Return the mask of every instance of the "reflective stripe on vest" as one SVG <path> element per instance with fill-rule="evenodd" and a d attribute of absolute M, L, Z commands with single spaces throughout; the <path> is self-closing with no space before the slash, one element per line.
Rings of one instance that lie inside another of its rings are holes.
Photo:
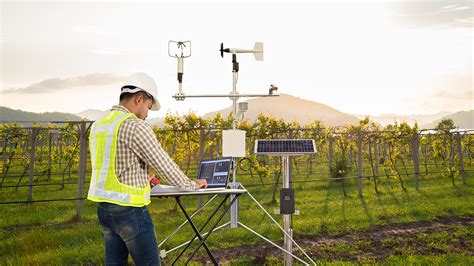
<path fill-rule="evenodd" d="M 108 202 L 120 205 L 141 207 L 150 203 L 150 188 L 148 184 L 146 188 L 137 188 L 120 183 L 115 173 L 115 168 L 116 152 L 118 137 L 118 131 L 121 124 L 127 119 L 136 116 L 133 114 L 116 111 L 111 111 L 108 115 L 95 123 L 92 127 L 90 135 L 92 167 L 92 175 L 87 199 L 98 202 Z"/>

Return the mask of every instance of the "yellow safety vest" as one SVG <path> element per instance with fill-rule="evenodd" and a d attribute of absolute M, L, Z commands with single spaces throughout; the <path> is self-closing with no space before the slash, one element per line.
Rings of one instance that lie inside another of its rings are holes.
<path fill-rule="evenodd" d="M 97 202 L 107 202 L 124 206 L 142 207 L 150 203 L 150 188 L 149 184 L 144 188 L 138 188 L 121 183 L 116 176 L 115 166 L 117 151 L 118 133 L 120 125 L 128 118 L 137 118 L 133 113 L 127 113 L 119 111 L 111 111 L 108 115 L 94 123 L 91 130 L 90 137 L 90 146 L 92 166 L 92 175 L 87 199 Z"/>

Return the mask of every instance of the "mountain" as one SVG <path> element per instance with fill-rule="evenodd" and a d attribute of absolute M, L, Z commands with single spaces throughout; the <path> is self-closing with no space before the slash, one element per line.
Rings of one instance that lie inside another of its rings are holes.
<path fill-rule="evenodd" d="M 84 119 L 88 120 L 95 121 L 103 117 L 108 114 L 111 110 L 104 110 L 104 111 L 93 109 L 90 109 L 86 110 L 76 114 L 78 116 L 79 116 Z M 149 118 L 144 121 L 153 126 L 163 127 L 164 123 L 164 118 Z"/>
<path fill-rule="evenodd" d="M 380 116 L 360 115 L 354 114 L 354 116 L 360 119 L 363 119 L 368 116 L 370 120 L 378 123 L 383 126 L 390 124 L 394 124 L 394 122 L 400 123 L 405 122 L 411 126 L 413 126 L 416 122 L 419 125 L 427 124 L 428 123 L 441 118 L 450 114 L 452 114 L 448 112 L 437 112 L 439 113 L 424 115 L 406 115 L 388 114 L 378 115 Z"/>
<path fill-rule="evenodd" d="M 424 125 L 420 128 L 433 129 L 434 129 L 442 119 L 449 118 L 453 119 L 454 123 L 458 128 L 463 129 L 474 129 L 474 110 L 469 110 L 471 111 L 462 111 L 458 112 L 448 115 Z"/>
<path fill-rule="evenodd" d="M 0 106 L 0 122 L 32 122 L 36 121 L 41 122 L 64 121 L 80 121 L 81 117 L 68 113 L 52 112 L 38 113 L 22 111 Z"/>
<path fill-rule="evenodd" d="M 160 128 L 162 128 L 164 125 L 164 121 L 165 119 L 160 117 L 158 118 L 148 118 L 144 121 L 147 123 L 152 126 L 156 126 Z"/>
<path fill-rule="evenodd" d="M 261 113 L 265 115 L 270 115 L 278 119 L 282 118 L 286 121 L 296 120 L 303 125 L 308 124 L 316 120 L 319 120 L 323 122 L 325 126 L 344 126 L 348 124 L 359 124 L 359 119 L 351 115 L 339 111 L 326 105 L 285 94 L 282 94 L 278 97 L 259 97 L 245 101 L 248 103 L 248 109 L 243 116 L 251 121 L 255 121 L 256 117 Z M 218 111 L 224 116 L 227 116 L 231 111 L 232 107 L 228 108 L 206 114 L 205 117 L 214 117 Z"/>
<path fill-rule="evenodd" d="M 104 110 L 104 111 L 93 109 L 87 109 L 87 110 L 74 114 L 84 119 L 92 121 L 95 121 L 104 116 L 108 114 L 110 110 Z"/>

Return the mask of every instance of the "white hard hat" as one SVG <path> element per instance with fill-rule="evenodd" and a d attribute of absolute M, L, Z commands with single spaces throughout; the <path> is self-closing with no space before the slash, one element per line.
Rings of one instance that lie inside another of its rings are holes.
<path fill-rule="evenodd" d="M 144 73 L 136 73 L 129 77 L 121 89 L 121 93 L 137 93 L 135 92 L 143 91 L 153 98 L 153 104 L 151 110 L 158 111 L 161 107 L 158 100 L 158 89 L 156 84 L 153 78 L 148 75 Z"/>

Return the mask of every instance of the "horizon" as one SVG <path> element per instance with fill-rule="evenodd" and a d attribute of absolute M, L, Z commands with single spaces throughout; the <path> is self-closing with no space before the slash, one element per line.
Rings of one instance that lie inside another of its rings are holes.
<path fill-rule="evenodd" d="M 76 114 L 88 109 L 105 110 L 118 103 L 118 91 L 126 76 L 141 71 L 151 74 L 157 81 L 162 109 L 158 112 L 149 112 L 150 118 L 164 117 L 167 112 L 183 114 L 192 111 L 200 115 L 227 108 L 232 102 L 227 99 L 187 99 L 180 103 L 171 98 L 178 90 L 176 75 L 176 59 L 168 57 L 168 40 L 192 40 L 192 56 L 185 59 L 183 89 L 186 94 L 222 94 L 231 91 L 231 61 L 228 55 L 221 59 L 217 47 L 222 41 L 226 47 L 251 48 L 256 40 L 264 43 L 264 62 L 255 62 L 252 55 L 239 54 L 240 71 L 237 89 L 239 93 L 267 93 L 270 84 L 277 84 L 279 94 L 287 94 L 326 105 L 350 115 L 428 115 L 443 112 L 454 113 L 473 109 L 472 45 L 474 21 L 472 1 L 305 1 L 296 3 L 285 1 L 227 2 L 173 2 L 169 1 L 133 3 L 61 2 L 46 3 L 4 2 L 0 4 L 2 17 L 0 105 L 29 112 L 62 112 Z M 176 14 L 168 10 L 180 10 Z"/>
<path fill-rule="evenodd" d="M 438 115 L 442 114 L 449 115 L 461 112 L 467 112 L 474 111 L 474 109 L 463 110 L 459 110 L 454 112 L 445 111 L 441 111 L 433 113 L 417 113 L 409 114 L 387 113 L 381 114 L 379 115 L 361 114 L 346 113 L 340 110 L 334 109 L 348 115 L 355 116 L 373 117 L 396 116 L 406 116 L 410 117 L 417 116 L 425 116 Z M 35 112 L 24 110 L 20 108 L 12 108 L 5 106 L 0 106 L 1 107 L 9 108 L 16 111 L 30 112 L 38 114 L 55 113 L 61 113 L 74 115 L 78 115 L 82 113 L 90 111 L 95 112 L 102 112 L 109 111 L 110 108 L 102 109 L 104 110 L 89 108 L 91 109 L 86 109 L 79 112 L 71 113 L 68 112 L 54 111 Z M 219 112 L 227 110 L 232 108 L 231 104 L 230 106 L 218 110 L 214 110 L 203 114 L 199 114 L 194 110 L 188 110 L 188 112 L 166 112 L 163 116 L 159 116 L 147 117 L 147 119 L 162 118 L 166 117 L 168 113 L 181 115 L 185 115 L 190 113 L 194 113 L 200 116 L 206 116 L 210 114 Z M 295 96 L 286 94 L 282 94 L 289 96 L 297 98 L 303 100 L 312 102 L 318 104 L 322 104 L 310 100 Z M 260 97 L 248 98 L 251 99 L 256 99 Z M 331 105 L 327 107 L 332 108 Z"/>
<path fill-rule="evenodd" d="M 341 110 L 335 109 L 336 110 L 348 115 L 357 116 L 375 117 L 390 116 L 427 116 L 441 114 L 445 114 L 450 115 L 455 113 L 464 112 L 469 112 L 474 110 L 474 109 L 468 109 L 458 110 L 453 112 L 440 110 L 442 111 L 430 113 L 413 113 L 409 114 L 393 113 L 384 113 L 376 115 L 367 114 L 363 114 L 347 113 Z M 50 113 L 63 113 L 75 115 L 79 115 L 81 113 L 89 111 L 102 112 L 110 110 L 110 108 L 102 109 L 103 110 L 90 108 L 77 112 L 65 112 L 54 110 L 50 111 L 38 112 L 30 111 L 19 108 L 13 108 L 5 106 L 0 106 L 1 107 L 5 107 L 14 110 L 35 113 L 39 114 Z M 173 112 L 169 111 L 165 112 L 162 116 L 150 116 L 146 119 L 163 118 L 169 113 L 181 115 L 185 115 L 189 113 L 195 113 L 200 116 L 204 116 L 208 115 L 212 113 L 220 112 L 226 109 L 232 108 L 232 104 L 228 106 L 218 110 L 212 110 L 206 113 L 200 114 L 194 110 L 190 110 L 182 112 Z M 279 94 L 282 95 L 286 95 L 304 100 L 313 102 L 319 104 L 323 104 L 316 102 L 296 96 L 287 94 Z M 246 98 L 249 99 L 256 99 L 261 97 Z M 326 105 L 329 107 L 334 109 L 332 106 Z M 152 110 L 148 113 L 151 114 Z M 162 113 L 162 110 L 158 111 Z"/>

